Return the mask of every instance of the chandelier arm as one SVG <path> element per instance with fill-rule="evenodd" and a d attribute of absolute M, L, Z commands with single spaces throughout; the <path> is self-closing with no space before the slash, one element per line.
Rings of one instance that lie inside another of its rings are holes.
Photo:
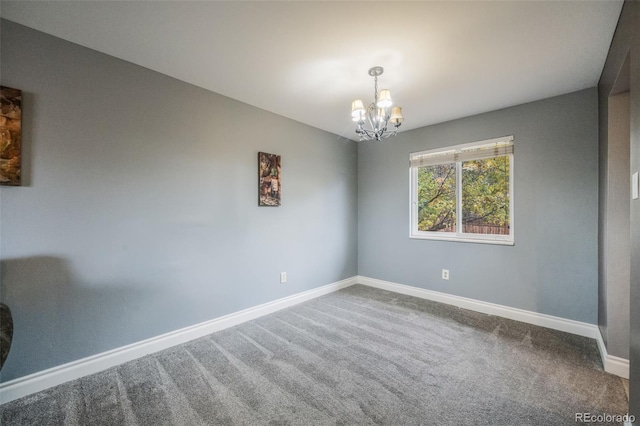
<path fill-rule="evenodd" d="M 363 134 L 367 136 L 367 137 L 371 137 L 372 135 L 371 130 L 367 129 L 363 127 L 361 127 L 359 128 L 360 132 L 358 132 L 362 135 Z"/>
<path fill-rule="evenodd" d="M 370 134 L 370 132 L 366 130 L 365 130 L 361 133 L 360 134 L 360 140 L 370 140 L 374 138 L 374 135 Z"/>
<path fill-rule="evenodd" d="M 381 137 L 385 139 L 386 139 L 392 136 L 396 136 L 397 132 L 397 131 L 393 130 L 395 131 L 384 132 L 386 133 Z"/>
<path fill-rule="evenodd" d="M 377 132 L 377 128 L 375 124 L 375 115 L 376 111 L 375 102 L 374 104 L 370 104 L 367 111 L 367 117 L 369 124 L 370 127 L 374 133 Z"/>

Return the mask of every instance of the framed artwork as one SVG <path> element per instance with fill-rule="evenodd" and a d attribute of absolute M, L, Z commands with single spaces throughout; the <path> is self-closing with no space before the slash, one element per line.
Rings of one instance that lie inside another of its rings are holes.
<path fill-rule="evenodd" d="M 260 152 L 258 154 L 259 195 L 259 206 L 281 206 L 281 201 L 282 184 L 281 181 L 281 156 L 279 155 Z"/>
<path fill-rule="evenodd" d="M 21 90 L 0 86 L 0 185 L 21 186 L 21 112 L 22 108 L 21 101 Z"/>

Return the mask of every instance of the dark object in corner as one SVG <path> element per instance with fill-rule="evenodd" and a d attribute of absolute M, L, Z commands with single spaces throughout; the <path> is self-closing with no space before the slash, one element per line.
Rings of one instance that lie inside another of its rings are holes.
<path fill-rule="evenodd" d="M 0 303 L 0 369 L 1 369 L 8 355 L 11 345 L 13 333 L 13 322 L 11 312 L 7 305 Z"/>

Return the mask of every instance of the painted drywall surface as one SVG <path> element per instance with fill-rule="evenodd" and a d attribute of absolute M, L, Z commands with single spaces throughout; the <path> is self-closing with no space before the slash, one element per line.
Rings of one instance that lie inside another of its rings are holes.
<path fill-rule="evenodd" d="M 357 150 L 355 143 L 114 58 L 2 20 L 2 84 L 23 89 L 24 187 L 1 189 L 1 215 L 2 301 L 11 307 L 15 320 L 14 345 L 2 372 L 2 381 L 8 380 L 356 275 Z M 258 150 L 282 155 L 283 191 L 282 207 L 258 207 L 257 162 Z M 280 271 L 288 272 L 288 284 L 279 284 Z"/>
<path fill-rule="evenodd" d="M 630 268 L 629 182 L 629 92 L 609 97 L 605 114 L 601 112 L 599 155 L 599 234 L 598 323 L 609 354 L 626 359 L 629 357 L 629 292 Z"/>
<path fill-rule="evenodd" d="M 630 320 L 631 326 L 630 335 L 630 363 L 632 371 L 630 375 L 630 382 L 633 389 L 630 393 L 630 411 L 640 420 L 640 280 L 640 199 L 634 199 L 630 209 L 631 250 L 630 297 Z M 640 172 L 640 3 L 635 2 L 633 11 L 635 18 L 634 29 L 633 52 L 634 58 L 632 68 L 632 78 L 631 87 L 633 91 L 633 96 L 630 107 L 631 127 L 631 170 L 635 173 Z M 637 419 L 636 423 L 640 423 Z"/>
<path fill-rule="evenodd" d="M 608 182 L 608 144 L 599 142 L 598 171 L 599 169 L 598 192 L 598 299 L 598 325 L 605 345 L 608 345 L 608 320 L 607 277 L 607 231 L 608 194 L 607 190 Z M 608 133 L 608 123 L 605 117 L 603 130 L 603 116 L 608 117 L 608 111 L 604 112 L 599 111 L 599 141 Z"/>
<path fill-rule="evenodd" d="M 609 97 L 619 72 L 628 56 L 630 60 L 630 91 L 629 95 L 630 113 L 630 174 L 640 170 L 640 2 L 632 1 L 626 1 L 623 7 L 620 18 L 598 86 L 599 119 L 600 127 L 600 144 L 607 143 L 607 134 L 603 131 L 608 128 L 608 103 Z M 629 412 L 637 417 L 636 424 L 640 424 L 640 308 L 640 240 L 640 200 L 630 200 L 630 238 L 631 242 L 630 299 L 630 336 L 629 359 L 630 363 L 629 396 Z"/>
<path fill-rule="evenodd" d="M 629 92 L 612 96 L 609 100 L 607 151 L 606 186 L 600 189 L 605 191 L 606 207 L 604 219 L 607 225 L 604 231 L 604 245 L 599 248 L 605 252 L 605 269 L 603 286 L 606 293 L 607 350 L 609 354 L 627 359 L 629 355 L 629 322 L 630 241 L 629 188 L 630 181 L 629 142 L 630 129 L 629 124 Z"/>
<path fill-rule="evenodd" d="M 594 324 L 597 320 L 597 236 L 598 190 L 597 95 L 596 88 L 402 133 L 392 141 L 360 143 L 358 147 L 358 219 L 359 233 L 358 262 L 360 275 L 376 278 Z M 507 246 L 414 239 L 409 239 L 409 153 L 418 151 L 505 136 L 514 135 L 515 246 Z M 442 268 L 450 270 L 450 281 L 440 279 Z"/>

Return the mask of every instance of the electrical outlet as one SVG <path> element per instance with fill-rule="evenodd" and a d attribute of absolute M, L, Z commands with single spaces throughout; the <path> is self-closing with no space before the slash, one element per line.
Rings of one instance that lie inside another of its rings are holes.
<path fill-rule="evenodd" d="M 449 280 L 449 270 L 447 269 L 442 269 L 442 279 L 445 280 Z"/>
<path fill-rule="evenodd" d="M 286 283 L 287 281 L 287 273 L 285 272 L 281 272 L 280 275 L 280 282 L 282 283 Z"/>

